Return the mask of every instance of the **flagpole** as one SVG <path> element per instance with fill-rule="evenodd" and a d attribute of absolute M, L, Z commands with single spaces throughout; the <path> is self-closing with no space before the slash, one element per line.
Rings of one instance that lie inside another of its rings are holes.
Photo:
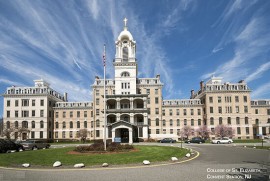
<path fill-rule="evenodd" d="M 104 151 L 106 151 L 106 128 L 107 124 L 106 113 L 106 47 L 104 43 L 104 53 L 103 57 L 104 73 Z"/>

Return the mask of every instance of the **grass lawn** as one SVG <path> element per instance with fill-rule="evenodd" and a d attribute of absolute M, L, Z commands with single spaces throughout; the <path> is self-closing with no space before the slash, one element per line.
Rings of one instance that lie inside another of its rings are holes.
<path fill-rule="evenodd" d="M 238 139 L 234 140 L 233 138 L 233 142 L 236 143 L 260 143 L 263 141 L 260 139 L 249 139 L 243 140 L 239 139 L 238 141 Z"/>
<path fill-rule="evenodd" d="M 55 161 L 61 161 L 62 165 L 66 166 L 68 165 L 72 166 L 77 163 L 83 163 L 87 166 L 100 165 L 105 162 L 114 165 L 123 164 L 142 163 L 143 160 L 149 160 L 150 162 L 169 161 L 172 156 L 179 158 L 184 157 L 188 150 L 176 147 L 154 146 L 136 146 L 134 147 L 140 151 L 122 153 L 116 154 L 99 154 L 77 155 L 68 154 L 66 153 L 75 149 L 73 148 L 67 148 L 51 149 L 32 151 L 19 152 L 6 154 L 0 154 L 0 166 L 22 167 L 21 164 L 25 163 L 29 163 L 33 166 L 52 166 Z"/>

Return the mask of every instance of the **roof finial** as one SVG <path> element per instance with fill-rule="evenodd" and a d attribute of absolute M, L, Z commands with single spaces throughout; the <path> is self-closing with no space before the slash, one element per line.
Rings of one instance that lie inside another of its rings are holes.
<path fill-rule="evenodd" d="M 127 30 L 127 23 L 128 19 L 125 17 L 123 21 L 124 21 L 124 30 Z"/>

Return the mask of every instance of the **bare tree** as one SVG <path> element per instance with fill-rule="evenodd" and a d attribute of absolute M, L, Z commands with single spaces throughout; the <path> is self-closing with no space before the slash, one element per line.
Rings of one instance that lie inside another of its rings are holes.
<path fill-rule="evenodd" d="M 3 131 L 2 135 L 8 139 L 10 139 L 14 136 L 16 128 L 15 130 L 15 127 L 12 125 L 11 125 L 8 127 L 7 128 L 4 124 L 3 126 Z"/>
<path fill-rule="evenodd" d="M 209 136 L 211 132 L 211 130 L 205 125 L 200 126 L 197 130 L 196 129 L 197 134 L 203 138 L 204 139 L 210 138 L 209 137 Z"/>
<path fill-rule="evenodd" d="M 189 136 L 194 135 L 194 129 L 189 126 L 184 126 L 180 131 L 178 134 L 183 138 L 189 139 L 188 138 Z"/>
<path fill-rule="evenodd" d="M 233 137 L 235 133 L 235 131 L 231 126 L 225 125 L 221 124 L 223 125 L 217 125 L 214 130 L 216 136 L 221 137 Z"/>
<path fill-rule="evenodd" d="M 77 135 L 75 135 L 79 138 L 81 138 L 82 142 L 85 142 L 87 137 L 87 135 L 89 131 L 86 130 L 88 129 L 80 129 L 77 133 Z"/>

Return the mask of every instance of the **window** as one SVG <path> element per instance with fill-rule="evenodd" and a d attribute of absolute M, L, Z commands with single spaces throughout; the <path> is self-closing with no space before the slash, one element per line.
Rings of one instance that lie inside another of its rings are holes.
<path fill-rule="evenodd" d="M 121 77 L 129 77 L 130 76 L 129 72 L 122 72 L 121 75 Z"/>
<path fill-rule="evenodd" d="M 65 129 L 66 127 L 66 122 L 63 122 L 62 124 L 62 128 Z"/>
<path fill-rule="evenodd" d="M 236 113 L 239 113 L 239 106 L 234 107 L 236 108 Z"/>
<path fill-rule="evenodd" d="M 237 127 L 237 134 L 241 134 L 241 128 L 239 127 Z"/>
<path fill-rule="evenodd" d="M 150 98 L 147 98 L 147 104 L 150 104 Z"/>
<path fill-rule="evenodd" d="M 155 89 L 155 94 L 158 94 L 158 89 Z"/>
<path fill-rule="evenodd" d="M 100 121 L 98 120 L 96 120 L 96 127 L 100 127 Z"/>
<path fill-rule="evenodd" d="M 198 111 L 198 115 L 201 115 L 201 109 L 196 110 Z"/>
<path fill-rule="evenodd" d="M 146 94 L 150 95 L 148 94 L 150 94 L 150 89 L 146 89 Z"/>
<path fill-rule="evenodd" d="M 222 117 L 219 117 L 219 125 L 223 124 L 222 123 Z"/>
<path fill-rule="evenodd" d="M 166 120 L 163 120 L 162 123 L 163 126 L 166 126 Z"/>
<path fill-rule="evenodd" d="M 159 126 L 159 119 L 157 117 L 156 122 L 156 126 Z"/>
<path fill-rule="evenodd" d="M 214 118 L 212 116 L 210 119 L 210 125 L 214 125 Z"/>
<path fill-rule="evenodd" d="M 213 113 L 213 107 L 210 107 L 210 113 Z"/>
<path fill-rule="evenodd" d="M 55 112 L 55 118 L 58 118 L 59 117 L 59 113 L 57 112 Z"/>
<path fill-rule="evenodd" d="M 267 123 L 270 123 L 270 119 L 269 117 Z M 270 127 L 269 126 L 269 128 L 270 128 Z M 270 132 L 270 131 L 269 130 L 269 132 Z"/>
<path fill-rule="evenodd" d="M 165 116 L 165 110 L 163 108 L 162 113 L 162 115 Z"/>
<path fill-rule="evenodd" d="M 87 116 L 87 111 L 84 111 L 84 118 L 88 117 Z"/>
<path fill-rule="evenodd" d="M 35 128 L 35 121 L 32 121 L 31 123 L 31 127 L 34 128 Z"/>
<path fill-rule="evenodd" d="M 77 128 L 80 128 L 80 123 L 81 122 L 77 121 Z"/>
<path fill-rule="evenodd" d="M 160 130 L 158 129 L 156 129 L 156 134 L 160 134 Z"/>
<path fill-rule="evenodd" d="M 225 96 L 225 102 L 231 102 L 231 97 L 229 96 Z"/>
<path fill-rule="evenodd" d="M 18 107 L 19 103 L 19 101 L 17 100 L 15 100 L 15 107 Z"/>
<path fill-rule="evenodd" d="M 218 107 L 218 113 L 222 114 L 222 107 Z"/>
<path fill-rule="evenodd" d="M 99 105 L 99 98 L 96 98 L 96 105 Z"/>
<path fill-rule="evenodd" d="M 40 128 L 44 128 L 44 121 L 40 121 Z"/>
<path fill-rule="evenodd" d="M 246 127 L 246 133 L 247 135 L 250 134 L 249 131 L 249 127 Z"/>
<path fill-rule="evenodd" d="M 96 137 L 100 137 L 100 130 L 96 130 Z"/>
<path fill-rule="evenodd" d="M 10 116 L 10 111 L 7 111 L 7 118 L 11 117 Z"/>
<path fill-rule="evenodd" d="M 35 138 L 35 132 L 33 131 L 31 131 L 31 137 L 32 139 Z"/>
<path fill-rule="evenodd" d="M 148 108 L 147 109 L 148 114 L 151 114 L 151 110 L 152 109 Z"/>
<path fill-rule="evenodd" d="M 87 128 L 87 121 L 84 121 L 84 128 Z"/>
<path fill-rule="evenodd" d="M 209 103 L 213 103 L 213 97 L 209 97 Z"/>
<path fill-rule="evenodd" d="M 159 98 L 157 97 L 155 97 L 155 104 L 158 104 L 159 102 Z"/>
<path fill-rule="evenodd" d="M 10 121 L 7 121 L 6 126 L 8 130 L 10 127 Z"/>
<path fill-rule="evenodd" d="M 77 111 L 77 118 L 80 118 L 80 111 Z"/>
<path fill-rule="evenodd" d="M 155 114 L 159 114 L 159 108 L 155 108 Z"/>
<path fill-rule="evenodd" d="M 55 138 L 58 138 L 58 132 L 55 132 Z"/>
<path fill-rule="evenodd" d="M 249 123 L 248 119 L 250 118 L 246 117 L 245 118 L 245 124 L 249 124 Z"/>
<path fill-rule="evenodd" d="M 247 113 L 248 113 L 248 106 L 244 106 L 244 112 Z"/>
<path fill-rule="evenodd" d="M 179 109 L 176 109 L 176 115 L 180 115 L 180 113 Z"/>
<path fill-rule="evenodd" d="M 255 114 L 258 114 L 258 109 L 255 109 Z"/>
<path fill-rule="evenodd" d="M 32 100 L 32 106 L 35 106 L 35 100 Z"/>
<path fill-rule="evenodd" d="M 173 134 L 173 129 L 170 129 L 170 134 Z"/>
<path fill-rule="evenodd" d="M 184 120 L 184 124 L 186 127 L 187 123 L 187 120 L 185 118 Z"/>
<path fill-rule="evenodd" d="M 62 134 L 62 138 L 63 138 L 67 137 L 65 135 L 65 131 L 63 131 Z"/>
<path fill-rule="evenodd" d="M 177 119 L 177 126 L 180 126 L 180 121 L 181 120 Z"/>
<path fill-rule="evenodd" d="M 255 122 L 256 125 L 260 124 L 259 123 L 259 119 L 256 119 Z"/>
<path fill-rule="evenodd" d="M 99 96 L 99 90 L 96 90 L 96 96 Z"/>
<path fill-rule="evenodd" d="M 191 126 L 194 126 L 194 119 L 191 119 Z"/>
<path fill-rule="evenodd" d="M 40 106 L 44 106 L 44 100 L 42 100 L 44 99 L 40 100 Z"/>
<path fill-rule="evenodd" d="M 236 117 L 236 124 L 240 124 L 240 118 L 238 117 Z"/>
<path fill-rule="evenodd" d="M 99 115 L 99 109 L 96 109 L 96 115 Z"/>
<path fill-rule="evenodd" d="M 59 127 L 59 123 L 57 122 L 55 122 L 55 128 L 58 129 Z"/>
<path fill-rule="evenodd" d="M 202 125 L 201 124 L 201 119 L 198 119 L 198 126 Z"/>
<path fill-rule="evenodd" d="M 191 115 L 194 115 L 194 111 L 195 110 L 191 109 Z"/>
<path fill-rule="evenodd" d="M 218 103 L 221 103 L 222 101 L 221 97 L 219 95 L 218 99 Z"/>
<path fill-rule="evenodd" d="M 70 118 L 73 118 L 73 111 L 70 111 Z"/>
<path fill-rule="evenodd" d="M 22 99 L 22 106 L 25 107 L 29 106 L 29 99 Z"/>
<path fill-rule="evenodd" d="M 173 114 L 173 110 L 171 108 L 169 111 L 169 115 L 172 116 Z"/>
<path fill-rule="evenodd" d="M 243 96 L 244 102 L 247 102 L 247 96 Z"/>
<path fill-rule="evenodd" d="M 230 125 L 231 125 L 231 117 L 228 117 L 227 120 L 227 124 Z"/>
<path fill-rule="evenodd" d="M 66 118 L 66 112 L 64 110 L 63 114 L 63 118 Z"/>
<path fill-rule="evenodd" d="M 270 109 L 267 109 L 267 115 L 270 115 Z"/>
<path fill-rule="evenodd" d="M 23 121 L 22 124 L 22 128 L 28 128 L 28 122 L 27 121 Z"/>
<path fill-rule="evenodd" d="M 10 100 L 7 100 L 7 107 L 10 107 Z"/>
<path fill-rule="evenodd" d="M 18 121 L 15 121 L 15 127 L 17 130 L 18 126 Z"/>
<path fill-rule="evenodd" d="M 173 126 L 173 121 L 174 120 L 170 119 L 170 126 Z"/>
<path fill-rule="evenodd" d="M 235 102 L 239 102 L 239 96 L 235 96 Z"/>
<path fill-rule="evenodd" d="M 69 138 L 73 138 L 73 132 L 71 130 L 69 133 Z"/>
<path fill-rule="evenodd" d="M 22 111 L 22 117 L 29 117 L 29 111 Z"/>
<path fill-rule="evenodd" d="M 40 110 L 40 117 L 44 117 L 44 110 Z"/>
<path fill-rule="evenodd" d="M 185 115 L 187 115 L 187 112 L 185 108 L 183 111 L 184 116 Z"/>
<path fill-rule="evenodd" d="M 35 110 L 32 110 L 32 117 L 35 117 Z"/>
<path fill-rule="evenodd" d="M 70 121 L 70 128 L 73 128 L 73 123 L 74 122 Z"/>

